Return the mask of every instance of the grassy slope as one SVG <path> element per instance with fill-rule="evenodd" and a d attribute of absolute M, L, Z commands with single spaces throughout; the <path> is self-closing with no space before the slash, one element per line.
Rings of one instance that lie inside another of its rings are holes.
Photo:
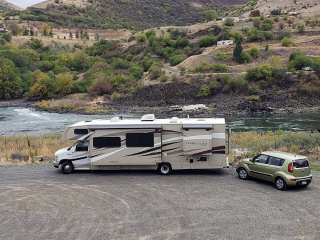
<path fill-rule="evenodd" d="M 41 4 L 42 8 L 33 7 L 29 9 L 29 13 L 35 16 L 39 19 L 48 20 L 62 25 L 75 26 L 73 25 L 82 26 L 118 27 L 141 28 L 170 25 L 185 25 L 205 20 L 204 10 L 244 3 L 248 0 L 197 0 L 193 1 L 177 0 L 151 0 L 147 1 L 139 0 L 134 1 L 126 0 L 117 1 L 113 0 L 95 0 L 86 8 L 82 8 L 64 4 L 56 4 L 55 1 L 48 1 L 46 8 L 42 7 L 46 4 Z M 30 17 L 27 11 L 24 15 Z"/>

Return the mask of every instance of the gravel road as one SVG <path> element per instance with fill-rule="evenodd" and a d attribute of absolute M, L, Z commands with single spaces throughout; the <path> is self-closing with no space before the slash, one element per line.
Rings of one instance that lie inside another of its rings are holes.
<path fill-rule="evenodd" d="M 144 240 L 149 239 L 182 239 L 186 240 L 227 239 L 291 239 L 320 239 L 320 176 L 315 176 L 313 182 L 308 189 L 294 189 L 284 192 L 277 191 L 271 184 L 253 180 L 245 181 L 238 180 L 233 169 L 219 171 L 191 172 L 179 172 L 169 176 L 160 176 L 153 172 L 143 172 L 139 171 L 127 172 L 80 172 L 70 175 L 62 175 L 57 170 L 47 166 L 35 166 L 31 167 L 14 167 L 0 168 L 0 239 L 35 240 L 39 239 L 43 240 L 64 239 L 68 240 L 115 239 L 129 240 L 134 239 Z"/>

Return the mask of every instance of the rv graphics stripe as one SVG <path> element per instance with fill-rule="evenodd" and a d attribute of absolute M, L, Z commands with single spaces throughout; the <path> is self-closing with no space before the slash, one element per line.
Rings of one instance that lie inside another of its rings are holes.
<path fill-rule="evenodd" d="M 161 145 L 163 146 L 154 147 L 150 149 L 145 150 L 135 153 L 128 155 L 126 156 L 134 156 L 147 153 L 152 152 L 156 150 L 158 150 L 162 148 L 163 147 L 178 143 L 179 142 L 171 142 L 173 143 L 168 143 Z"/>
<path fill-rule="evenodd" d="M 178 147 L 174 148 L 168 149 L 161 151 L 163 152 L 159 151 L 161 152 L 157 152 L 141 155 L 144 156 L 149 156 L 161 154 L 161 153 L 166 152 L 177 149 Z"/>

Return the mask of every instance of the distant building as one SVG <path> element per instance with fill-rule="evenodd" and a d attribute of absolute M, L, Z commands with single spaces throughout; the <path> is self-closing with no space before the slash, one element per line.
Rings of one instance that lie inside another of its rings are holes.
<path fill-rule="evenodd" d="M 5 25 L 0 23 L 0 33 L 3 33 L 8 32 L 8 31 Z"/>
<path fill-rule="evenodd" d="M 234 41 L 232 40 L 222 40 L 217 42 L 217 46 L 230 46 L 234 44 Z"/>

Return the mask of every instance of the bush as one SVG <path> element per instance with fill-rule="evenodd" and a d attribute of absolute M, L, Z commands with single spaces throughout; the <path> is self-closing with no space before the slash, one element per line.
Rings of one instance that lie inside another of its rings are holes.
<path fill-rule="evenodd" d="M 254 47 L 255 48 L 251 48 L 249 51 L 249 54 L 252 58 L 257 59 L 259 56 L 259 49 Z"/>
<path fill-rule="evenodd" d="M 140 78 L 142 77 L 144 72 L 143 68 L 139 65 L 138 64 L 135 64 L 131 65 L 129 70 L 130 76 L 131 76 L 136 80 L 142 79 Z"/>
<path fill-rule="evenodd" d="M 28 96 L 33 99 L 39 99 L 51 97 L 56 93 L 56 84 L 52 77 L 52 76 L 49 75 L 40 71 L 41 70 L 38 70 L 33 73 L 33 77 L 34 81 L 28 93 Z"/>
<path fill-rule="evenodd" d="M 266 81 L 268 82 L 272 80 L 273 69 L 272 69 L 271 65 L 267 64 L 264 64 L 259 66 L 248 70 L 247 74 L 246 75 L 246 79 L 249 81 L 257 82 L 260 81 Z"/>
<path fill-rule="evenodd" d="M 240 93 L 247 92 L 248 88 L 248 83 L 246 79 L 239 77 L 232 77 L 234 78 L 229 78 L 225 79 L 224 84 L 223 92 L 227 93 L 229 92 Z"/>
<path fill-rule="evenodd" d="M 300 23 L 297 27 L 297 29 L 299 33 L 303 33 L 305 30 L 305 25 L 301 23 L 301 25 Z"/>
<path fill-rule="evenodd" d="M 314 63 L 312 58 L 305 55 L 304 53 L 300 52 L 295 52 L 291 54 L 289 60 L 289 70 L 301 70 L 306 67 L 313 67 L 313 65 Z"/>
<path fill-rule="evenodd" d="M 65 95 L 71 93 L 71 90 L 73 82 L 73 75 L 69 72 L 64 72 L 66 73 L 61 73 L 57 75 L 55 81 L 56 79 L 56 93 L 59 95 Z"/>
<path fill-rule="evenodd" d="M 154 64 L 150 67 L 149 73 L 150 79 L 154 80 L 155 79 L 156 79 L 160 77 L 162 72 L 162 68 L 161 64 L 156 63 Z"/>
<path fill-rule="evenodd" d="M 203 64 L 197 67 L 194 71 L 195 72 L 216 72 L 223 73 L 228 72 L 228 66 L 225 64 L 205 64 L 207 63 Z"/>
<path fill-rule="evenodd" d="M 262 31 L 271 31 L 273 27 L 273 23 L 272 20 L 268 19 L 266 19 L 261 23 L 260 28 Z"/>
<path fill-rule="evenodd" d="M 198 94 L 196 95 L 199 97 L 206 97 L 210 95 L 210 89 L 208 85 L 204 84 L 200 87 Z"/>
<path fill-rule="evenodd" d="M 89 92 L 93 95 L 100 95 L 111 94 L 113 90 L 113 86 L 110 81 L 109 79 L 103 78 L 99 78 L 101 79 L 97 79 L 95 83 L 91 86 Z"/>
<path fill-rule="evenodd" d="M 199 45 L 201 47 L 208 47 L 216 44 L 217 42 L 217 37 L 213 35 L 209 35 L 205 37 L 204 37 L 200 40 Z"/>
<path fill-rule="evenodd" d="M 227 26 L 233 26 L 234 25 L 234 21 L 233 18 L 226 18 L 224 21 L 224 25 Z"/>
<path fill-rule="evenodd" d="M 289 38 L 288 37 L 284 37 L 281 42 L 282 46 L 287 47 L 293 46 L 294 45 L 293 41 Z"/>
<path fill-rule="evenodd" d="M 187 57 L 186 55 L 182 54 L 177 54 L 179 55 L 174 55 L 170 56 L 169 61 L 171 66 L 174 66 L 180 63 L 186 59 Z"/>
<path fill-rule="evenodd" d="M 130 65 L 130 64 L 127 60 L 120 58 L 114 58 L 112 61 L 112 67 L 116 69 L 129 69 Z"/>

